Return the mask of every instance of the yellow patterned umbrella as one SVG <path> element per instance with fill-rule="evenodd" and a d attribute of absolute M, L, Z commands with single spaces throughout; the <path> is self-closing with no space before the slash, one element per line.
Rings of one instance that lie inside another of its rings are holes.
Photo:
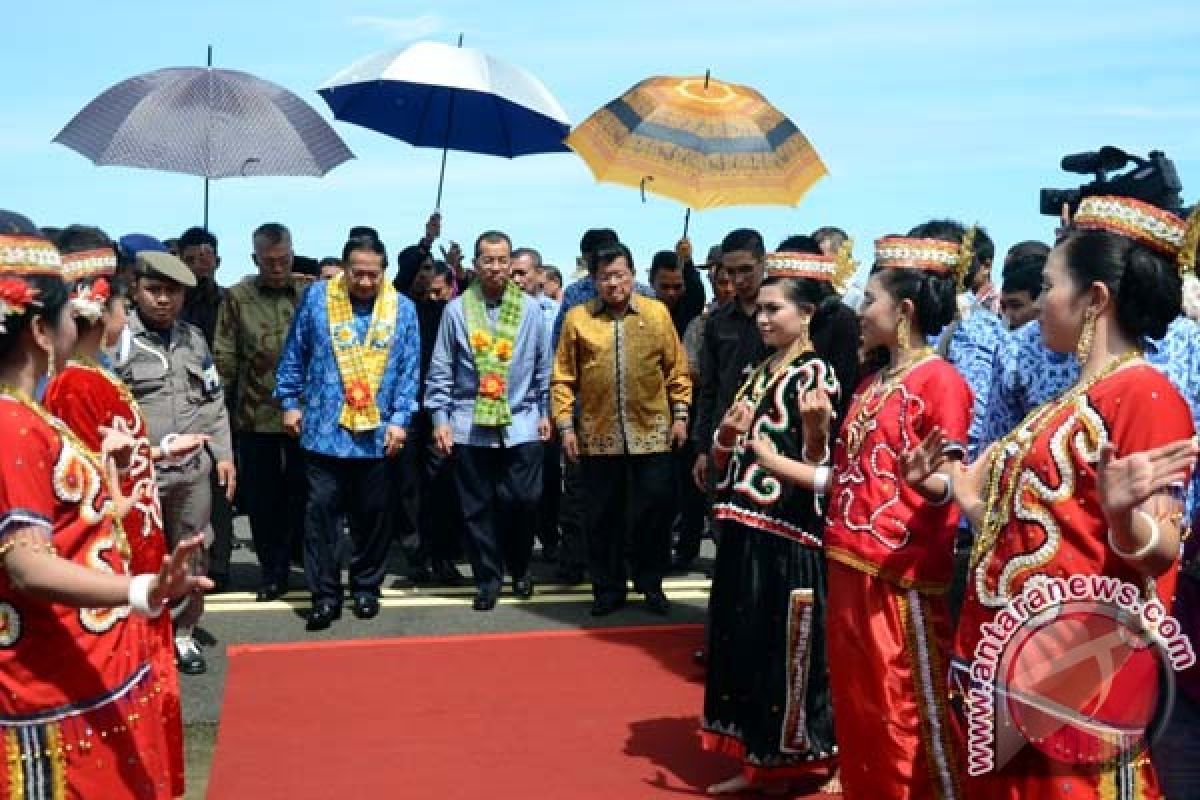
<path fill-rule="evenodd" d="M 598 110 L 572 131 L 565 142 L 582 157 L 598 180 L 637 187 L 680 201 L 690 208 L 701 209 L 732 205 L 795 205 L 827 169 L 803 133 L 758 92 L 750 88 L 705 77 L 650 77 Z"/>

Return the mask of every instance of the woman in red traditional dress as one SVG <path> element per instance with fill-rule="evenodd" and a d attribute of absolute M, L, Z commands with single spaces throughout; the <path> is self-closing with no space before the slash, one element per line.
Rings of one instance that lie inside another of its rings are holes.
<path fill-rule="evenodd" d="M 1042 336 L 1050 350 L 1077 353 L 1081 368 L 1080 381 L 1060 398 L 1037 409 L 968 468 L 952 465 L 954 496 L 977 532 L 956 640 L 952 684 L 964 703 L 969 795 L 973 798 L 1151 798 L 1161 796 L 1145 745 L 1164 675 L 1195 660 L 1190 646 L 1163 609 L 1171 609 L 1178 568 L 1183 511 L 1181 493 L 1198 454 L 1189 406 L 1164 375 L 1141 358 L 1145 338 L 1161 338 L 1181 308 L 1181 276 L 1176 261 L 1185 249 L 1185 223 L 1173 214 L 1129 198 L 1094 197 L 1083 200 L 1066 237 L 1052 252 L 1046 266 L 1040 313 Z M 906 476 L 918 480 L 939 464 L 940 439 L 935 432 L 906 459 Z"/>
<path fill-rule="evenodd" d="M 157 636 L 147 627 L 147 619 L 160 613 L 167 599 L 206 588 L 209 581 L 189 575 L 187 561 L 203 543 L 197 538 L 184 543 L 152 573 L 130 574 L 130 549 L 120 522 L 130 501 L 120 493 L 116 461 L 129 464 L 133 448 L 128 436 L 108 435 L 99 455 L 30 397 L 41 377 L 74 346 L 75 330 L 56 250 L 22 218 L 4 213 L 5 224 L 22 232 L 0 234 L 0 442 L 0 615 L 0 726 L 6 754 L 0 765 L 0 796 L 18 798 L 169 798 L 172 794 L 168 747 L 157 714 L 165 679 L 153 660 Z"/>
<path fill-rule="evenodd" d="M 957 286 L 973 262 L 972 234 L 954 223 L 931 223 L 913 232 L 934 238 L 885 237 L 876 243 L 876 263 L 859 310 L 863 348 L 870 360 L 886 364 L 863 380 L 849 406 L 834 448 L 831 468 L 817 468 L 798 462 L 777 464 L 778 474 L 825 492 L 829 505 L 825 536 L 828 593 L 827 648 L 842 788 L 848 798 L 960 798 L 959 764 L 949 726 L 945 680 L 951 633 L 946 594 L 952 577 L 953 549 L 958 513 L 950 501 L 948 478 L 934 473 L 913 487 L 902 480 L 899 458 L 936 429 L 957 443 L 956 457 L 963 456 L 973 399 L 960 373 L 925 345 L 955 316 Z"/>
<path fill-rule="evenodd" d="M 155 571 L 161 563 L 167 548 L 153 462 L 186 455 L 203 446 L 207 437 L 193 434 L 169 437 L 168 441 L 153 447 L 147 437 L 147 425 L 140 409 L 127 388 L 100 365 L 104 347 L 114 345 L 124 325 L 124 296 L 113 288 L 117 261 L 111 242 L 97 229 L 71 225 L 57 237 L 78 334 L 71 361 L 47 385 L 43 401 L 44 408 L 66 424 L 91 449 L 99 452 L 106 430 L 131 437 L 136 443 L 128 468 L 120 474 L 121 493 L 133 502 L 121 522 L 131 549 L 130 568 L 133 573 Z M 182 796 L 185 790 L 181 702 L 174 654 L 172 616 L 164 613 L 148 623 L 160 640 L 153 657 L 162 684 L 160 715 L 165 729 L 173 795 Z"/>

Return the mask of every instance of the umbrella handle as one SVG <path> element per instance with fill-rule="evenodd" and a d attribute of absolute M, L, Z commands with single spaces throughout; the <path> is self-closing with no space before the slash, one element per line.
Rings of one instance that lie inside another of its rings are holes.
<path fill-rule="evenodd" d="M 683 230 L 682 238 L 687 238 L 689 229 L 691 211 L 690 207 L 686 209 L 685 216 L 685 220 Z"/>

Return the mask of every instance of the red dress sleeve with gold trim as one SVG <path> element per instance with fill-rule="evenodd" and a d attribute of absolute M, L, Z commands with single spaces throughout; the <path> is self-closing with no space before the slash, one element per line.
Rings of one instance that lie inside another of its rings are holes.
<path fill-rule="evenodd" d="M 15 401 L 5 398 L 0 401 L 0 440 L 5 444 L 0 450 L 0 544 L 7 542 L 10 536 L 23 529 L 30 528 L 40 529 L 48 541 L 51 537 L 56 507 L 56 500 L 51 483 L 51 469 L 55 462 L 59 446 L 55 435 L 43 426 Z"/>
<path fill-rule="evenodd" d="M 113 378 L 94 367 L 69 365 L 47 385 L 43 406 L 65 423 L 91 449 L 99 451 L 102 439 L 101 427 L 111 428 L 131 436 L 139 442 L 128 469 L 121 477 L 121 492 L 133 500 L 133 505 L 122 521 L 131 549 L 131 568 L 134 573 L 156 572 L 166 551 L 165 537 L 162 531 L 162 514 L 145 419 L 130 397 L 120 389 Z"/>

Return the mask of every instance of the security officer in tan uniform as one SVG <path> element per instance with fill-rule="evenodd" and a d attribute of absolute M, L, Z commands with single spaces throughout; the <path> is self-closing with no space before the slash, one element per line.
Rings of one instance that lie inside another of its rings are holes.
<path fill-rule="evenodd" d="M 147 419 L 149 439 L 170 455 L 170 434 L 196 433 L 210 437 L 206 447 L 186 457 L 156 463 L 165 532 L 170 546 L 200 531 L 206 535 L 206 545 L 211 544 L 212 493 L 209 475 L 215 468 L 218 486 L 232 499 L 236 480 L 228 416 L 218 373 L 201 330 L 179 319 L 186 288 L 195 285 L 194 273 L 180 260 L 167 252 L 141 251 L 136 258 L 133 297 L 135 312 L 130 315 L 115 358 L 116 373 L 129 387 Z M 203 595 L 195 594 L 173 611 L 176 627 L 176 659 L 182 673 L 200 674 L 207 666 L 192 634 L 203 608 Z M 208 565 L 199 563 L 194 568 L 202 575 Z"/>

